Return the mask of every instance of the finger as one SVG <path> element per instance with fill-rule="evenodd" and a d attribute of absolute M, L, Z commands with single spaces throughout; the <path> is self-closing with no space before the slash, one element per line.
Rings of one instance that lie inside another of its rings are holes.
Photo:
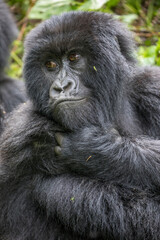
<path fill-rule="evenodd" d="M 61 155 L 62 151 L 61 147 L 57 146 L 54 148 L 55 153 L 57 156 Z"/>
<path fill-rule="evenodd" d="M 58 132 L 56 133 L 55 134 L 55 138 L 59 146 L 62 146 L 62 143 L 64 138 L 62 134 L 63 133 Z"/>

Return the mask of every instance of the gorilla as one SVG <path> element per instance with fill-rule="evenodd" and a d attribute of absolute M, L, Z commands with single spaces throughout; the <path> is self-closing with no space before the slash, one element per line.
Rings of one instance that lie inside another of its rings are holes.
<path fill-rule="evenodd" d="M 16 38 L 18 31 L 15 24 L 10 12 L 8 8 L 5 3 L 1 0 L 0 1 L 0 131 L 1 133 L 3 126 L 5 116 L 6 118 L 6 113 L 8 113 L 12 111 L 17 105 L 25 101 L 26 99 L 24 88 L 24 84 L 22 82 L 12 79 L 7 76 L 5 76 L 4 71 L 7 64 L 8 58 L 9 58 L 10 46 L 13 40 Z"/>
<path fill-rule="evenodd" d="M 160 82 L 160 71 L 158 67 L 148 68 L 139 68 L 133 54 L 135 48 L 131 33 L 127 31 L 123 25 L 108 14 L 93 12 L 71 12 L 58 16 L 54 16 L 50 19 L 45 21 L 32 30 L 25 41 L 24 70 L 24 76 L 28 93 L 30 100 L 13 111 L 7 120 L 6 127 L 1 136 L 0 143 L 0 239 L 15 240 L 104 240 L 158 240 L 160 232 L 160 194 L 159 190 L 160 182 L 160 106 L 160 98 L 159 94 Z"/>

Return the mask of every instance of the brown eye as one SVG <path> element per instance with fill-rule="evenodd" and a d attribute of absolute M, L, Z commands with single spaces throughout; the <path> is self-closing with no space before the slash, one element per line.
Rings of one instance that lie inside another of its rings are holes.
<path fill-rule="evenodd" d="M 50 69 L 54 69 L 58 66 L 57 65 L 55 62 L 51 61 L 47 61 L 45 64 L 46 68 Z"/>
<path fill-rule="evenodd" d="M 79 60 L 80 56 L 79 54 L 74 53 L 69 55 L 69 59 L 71 62 Z"/>

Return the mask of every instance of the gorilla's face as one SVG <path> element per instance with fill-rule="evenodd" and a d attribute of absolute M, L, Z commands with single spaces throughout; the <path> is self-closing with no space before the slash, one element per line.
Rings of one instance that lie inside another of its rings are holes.
<path fill-rule="evenodd" d="M 104 121 L 104 115 L 112 116 L 109 112 L 113 113 L 114 104 L 117 98 L 117 92 L 120 92 L 120 84 L 119 77 L 122 65 L 124 74 L 124 69 L 125 58 L 129 58 L 125 49 L 126 41 L 123 47 L 124 54 L 122 54 L 118 40 L 117 33 L 114 29 L 114 21 L 109 15 L 93 13 L 78 12 L 80 13 L 70 13 L 59 16 L 55 16 L 41 24 L 30 33 L 26 41 L 26 46 L 24 72 L 28 93 L 39 111 L 50 118 L 52 118 L 67 128 L 75 128 L 92 123 L 95 124 L 99 121 Z M 112 23 L 113 28 L 110 27 Z M 121 35 L 123 39 L 123 32 Z"/>
<path fill-rule="evenodd" d="M 79 126 L 86 118 L 89 110 L 88 108 L 89 102 L 90 104 L 91 93 L 87 87 L 83 83 L 81 77 L 85 71 L 87 64 L 87 60 L 85 56 L 79 51 L 81 50 L 74 49 L 66 51 L 62 56 L 60 54 L 56 56 L 53 54 L 44 59 L 44 65 L 42 69 L 46 79 L 50 82 L 49 93 L 48 91 L 49 96 L 48 100 L 49 108 L 54 119 L 67 127 L 68 123 L 70 127 L 73 120 L 75 126 L 75 121 Z"/>

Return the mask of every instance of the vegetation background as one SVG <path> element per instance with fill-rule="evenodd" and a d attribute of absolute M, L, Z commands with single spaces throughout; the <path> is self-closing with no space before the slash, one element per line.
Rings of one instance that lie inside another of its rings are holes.
<path fill-rule="evenodd" d="M 138 47 L 137 51 L 137 55 L 140 65 L 160 65 L 160 0 L 10 0 L 6 1 L 15 17 L 19 30 L 19 34 L 17 40 L 13 43 L 10 60 L 9 69 L 6 69 L 7 73 L 12 77 L 17 78 L 22 78 L 23 56 L 23 42 L 27 33 L 33 28 L 40 22 L 48 18 L 53 15 L 58 14 L 69 11 L 76 11 L 80 10 L 87 11 L 99 11 L 113 14 L 119 19 L 128 25 L 129 29 L 135 33 L 135 38 Z"/>

